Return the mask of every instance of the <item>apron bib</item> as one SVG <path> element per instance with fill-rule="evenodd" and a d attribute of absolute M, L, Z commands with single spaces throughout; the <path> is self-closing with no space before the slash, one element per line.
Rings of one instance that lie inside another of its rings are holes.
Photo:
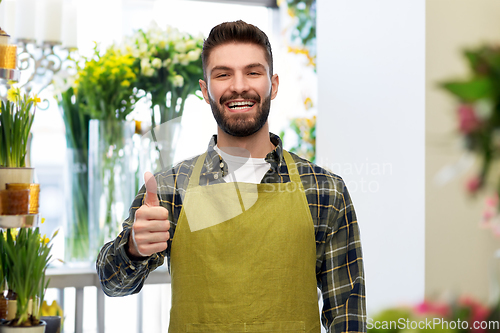
<path fill-rule="evenodd" d="M 227 183 L 199 186 L 199 177 L 206 153 L 198 158 L 190 180 L 172 243 L 170 257 L 172 297 L 169 332 L 228 332 L 320 332 L 320 326 L 315 268 L 316 262 L 316 247 L 313 223 L 299 174 L 290 154 L 284 150 L 284 156 L 290 173 L 291 181 L 287 183 L 259 184 L 239 183 Z"/>

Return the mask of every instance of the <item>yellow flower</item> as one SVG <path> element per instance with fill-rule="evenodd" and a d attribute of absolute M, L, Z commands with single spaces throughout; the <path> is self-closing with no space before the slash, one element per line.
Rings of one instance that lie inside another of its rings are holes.
<path fill-rule="evenodd" d="M 49 306 L 46 301 L 44 301 L 40 308 L 40 312 L 41 316 L 58 316 L 63 317 L 63 312 L 61 308 L 56 301 L 53 301 L 51 305 Z"/>
<path fill-rule="evenodd" d="M 40 238 L 40 243 L 41 243 L 45 245 L 49 243 L 50 241 L 50 240 L 47 236 L 46 238 L 46 234 L 45 234 L 41 237 Z"/>
<path fill-rule="evenodd" d="M 36 105 L 38 104 L 42 101 L 41 100 L 36 94 L 34 96 L 29 98 L 29 101 L 32 102 L 33 102 L 34 106 L 38 106 Z"/>
<path fill-rule="evenodd" d="M 18 229 L 15 229 L 11 228 L 10 231 L 11 235 L 14 240 L 16 239 L 19 232 Z M 5 235 L 6 237 L 6 234 Z"/>
<path fill-rule="evenodd" d="M 20 89 L 18 88 L 12 87 L 8 90 L 7 94 L 7 98 L 10 102 L 15 103 L 20 97 Z"/>
<path fill-rule="evenodd" d="M 306 110 L 307 110 L 313 107 L 313 103 L 311 98 L 309 97 L 307 97 L 304 102 L 304 103 Z"/>
<path fill-rule="evenodd" d="M 125 80 L 121 82 L 121 86 L 125 87 L 129 87 L 130 86 L 130 82 L 127 80 Z"/>

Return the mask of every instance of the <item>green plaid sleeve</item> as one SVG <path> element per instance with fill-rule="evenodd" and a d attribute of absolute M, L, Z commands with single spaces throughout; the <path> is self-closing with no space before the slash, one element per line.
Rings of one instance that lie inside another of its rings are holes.
<path fill-rule="evenodd" d="M 353 205 L 347 189 L 343 181 L 338 177 L 334 184 L 333 193 L 330 198 L 332 214 L 329 214 L 329 223 L 326 234 L 324 252 L 324 258 L 322 262 L 320 278 L 324 303 L 322 314 L 323 325 L 328 328 L 328 332 L 366 332 L 365 284 L 361 245 L 359 228 Z"/>
<path fill-rule="evenodd" d="M 109 296 L 124 296 L 137 293 L 141 290 L 145 280 L 151 271 L 163 264 L 164 260 L 164 253 L 157 253 L 142 261 L 135 261 L 130 259 L 126 253 L 126 248 L 134 219 L 136 210 L 143 204 L 145 193 L 145 186 L 137 194 L 129 211 L 129 215 L 123 224 L 123 229 L 116 239 L 104 245 L 101 249 L 96 262 L 96 268 L 99 276 L 102 289 L 105 294 Z"/>

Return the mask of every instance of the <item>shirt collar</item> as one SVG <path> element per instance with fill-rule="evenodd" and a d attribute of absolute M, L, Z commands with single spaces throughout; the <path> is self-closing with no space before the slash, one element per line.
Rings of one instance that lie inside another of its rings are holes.
<path fill-rule="evenodd" d="M 265 158 L 266 162 L 270 163 L 273 170 L 277 170 L 281 165 L 285 163 L 283 155 L 283 151 L 282 142 L 279 136 L 270 132 L 269 134 L 271 143 L 275 146 L 275 149 L 267 154 Z M 213 172 L 218 169 L 213 168 L 219 168 L 219 166 L 223 160 L 219 155 L 214 149 L 217 143 L 217 135 L 213 135 L 209 143 L 207 151 L 207 155 L 205 163 L 206 172 Z"/>

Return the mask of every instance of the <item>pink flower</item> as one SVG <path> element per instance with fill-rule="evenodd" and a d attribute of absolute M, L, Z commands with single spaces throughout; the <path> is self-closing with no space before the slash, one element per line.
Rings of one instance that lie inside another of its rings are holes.
<path fill-rule="evenodd" d="M 486 205 L 490 207 L 496 207 L 498 204 L 499 199 L 498 197 L 498 193 L 496 193 L 490 197 L 489 196 L 486 200 Z"/>
<path fill-rule="evenodd" d="M 476 176 L 474 176 L 468 180 L 466 185 L 467 191 L 471 194 L 472 194 L 476 193 L 481 186 L 482 185 L 482 181 L 480 177 Z"/>
<path fill-rule="evenodd" d="M 438 315 L 444 318 L 444 317 L 448 317 L 451 311 L 450 307 L 448 304 L 439 302 L 433 302 L 426 300 L 421 303 L 416 306 L 415 306 L 414 310 L 417 314 L 422 315 Z"/>
<path fill-rule="evenodd" d="M 459 121 L 459 127 L 461 132 L 465 134 L 469 134 L 475 130 L 480 126 L 480 122 L 476 115 L 474 108 L 470 105 L 464 104 L 459 107 L 458 111 Z"/>
<path fill-rule="evenodd" d="M 472 332 L 486 332 L 486 329 L 478 329 L 474 330 L 471 325 L 475 322 L 481 322 L 487 320 L 488 316 L 489 316 L 490 310 L 485 306 L 476 300 L 469 296 L 464 296 L 459 299 L 458 302 L 461 305 L 470 308 L 471 312 L 470 313 L 470 317 L 468 321 Z"/>

